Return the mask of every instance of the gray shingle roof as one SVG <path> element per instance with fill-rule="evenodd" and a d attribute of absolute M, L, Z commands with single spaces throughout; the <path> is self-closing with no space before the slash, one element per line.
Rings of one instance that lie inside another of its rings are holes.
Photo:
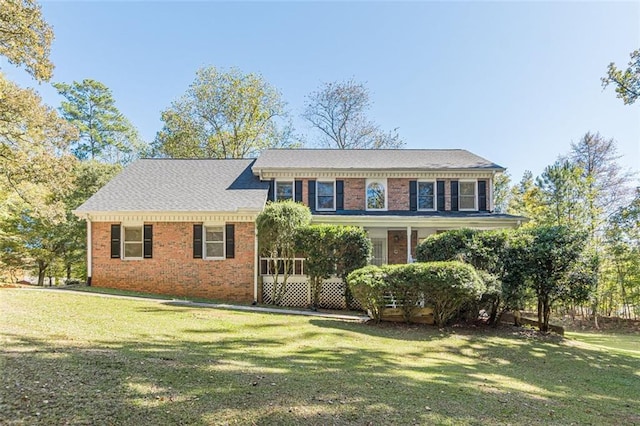
<path fill-rule="evenodd" d="M 417 149 L 373 150 L 298 149 L 272 149 L 261 152 L 253 167 L 254 173 L 266 169 L 327 169 L 350 170 L 443 170 L 477 169 L 504 170 L 504 168 L 492 162 L 465 150 L 459 149 Z"/>
<path fill-rule="evenodd" d="M 142 159 L 129 166 L 108 183 L 75 211 L 79 212 L 144 211 L 213 212 L 233 212 L 239 209 L 262 210 L 267 197 L 268 183 L 263 183 L 251 173 L 251 167 L 255 160 L 251 159 L 234 160 L 196 159 Z"/>

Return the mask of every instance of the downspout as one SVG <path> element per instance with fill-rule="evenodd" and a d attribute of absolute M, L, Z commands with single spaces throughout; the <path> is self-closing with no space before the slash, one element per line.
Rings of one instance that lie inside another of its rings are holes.
<path fill-rule="evenodd" d="M 255 220 L 254 222 L 254 299 L 253 304 L 257 304 L 258 300 L 258 287 L 259 259 L 258 247 L 257 226 Z"/>
<path fill-rule="evenodd" d="M 87 213 L 86 217 L 87 233 L 87 286 L 91 286 L 92 274 L 92 223 L 89 215 Z"/>

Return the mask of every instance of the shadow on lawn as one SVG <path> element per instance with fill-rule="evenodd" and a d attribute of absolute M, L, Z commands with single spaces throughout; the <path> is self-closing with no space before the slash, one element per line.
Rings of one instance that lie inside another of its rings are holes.
<path fill-rule="evenodd" d="M 300 344 L 285 347 L 286 342 L 257 335 L 238 337 L 218 328 L 188 330 L 183 340 L 160 334 L 147 341 L 106 341 L 89 347 L 68 342 L 53 345 L 46 340 L 3 334 L 6 344 L 0 351 L 3 383 L 0 394 L 0 423 L 99 424 L 133 425 L 144 424 L 291 424 L 351 424 L 464 423 L 472 424 L 537 423 L 640 424 L 638 403 L 640 359 L 568 346 L 564 343 L 537 341 L 503 333 L 493 339 L 471 333 L 427 331 L 423 328 L 382 327 L 313 318 L 310 323 L 319 328 L 317 333 L 292 331 L 291 340 Z M 390 339 L 388 348 L 364 349 L 346 343 L 354 337 L 370 336 Z M 344 342 L 330 346 L 321 344 L 322 335 L 337 331 L 345 337 Z M 415 342 L 415 348 L 399 357 L 394 354 L 394 341 Z M 210 331 L 211 341 L 188 341 L 189 332 L 200 336 Z"/>

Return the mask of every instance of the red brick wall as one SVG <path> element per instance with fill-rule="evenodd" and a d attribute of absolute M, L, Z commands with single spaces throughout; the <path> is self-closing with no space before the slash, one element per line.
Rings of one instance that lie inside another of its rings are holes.
<path fill-rule="evenodd" d="M 407 264 L 407 232 L 404 230 L 388 230 L 388 264 Z M 418 237 L 416 229 L 411 231 L 411 253 L 413 258 L 415 259 L 415 253 Z M 397 236 L 398 242 L 394 241 Z"/>
<path fill-rule="evenodd" d="M 235 259 L 216 260 L 193 259 L 193 223 L 153 222 L 153 259 L 132 260 L 110 259 L 110 223 L 94 222 L 92 226 L 92 286 L 112 288 L 187 297 L 197 297 L 232 301 L 253 302 L 254 264 L 254 223 L 235 223 Z"/>
<path fill-rule="evenodd" d="M 361 178 L 351 178 L 349 179 L 344 179 L 344 206 L 345 210 L 365 210 L 365 179 Z"/>
<path fill-rule="evenodd" d="M 388 200 L 388 210 L 402 210 L 407 211 L 410 209 L 409 200 L 409 183 L 410 179 L 406 178 L 390 178 L 387 180 Z"/>

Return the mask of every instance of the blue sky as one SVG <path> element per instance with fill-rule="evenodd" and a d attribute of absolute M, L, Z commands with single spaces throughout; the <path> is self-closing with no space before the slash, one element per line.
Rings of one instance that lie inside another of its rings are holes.
<path fill-rule="evenodd" d="M 626 65 L 631 51 L 640 47 L 640 2 L 530 2 L 400 2 L 235 2 L 42 2 L 44 17 L 55 29 L 52 58 L 56 66 L 53 81 L 69 82 L 86 78 L 98 79 L 112 89 L 118 107 L 150 142 L 161 127 L 160 112 L 185 91 L 200 67 L 210 65 L 226 68 L 235 66 L 246 72 L 257 72 L 283 93 L 298 132 L 313 140 L 313 133 L 300 118 L 305 96 L 324 82 L 353 78 L 366 83 L 374 103 L 369 116 L 387 131 L 397 127 L 408 148 L 465 148 L 508 168 L 515 182 L 527 168 L 537 175 L 587 131 L 599 131 L 603 136 L 617 140 L 623 166 L 640 172 L 640 105 L 624 106 L 611 88 L 603 91 L 600 81 L 609 62 Z M 24 86 L 36 87 L 48 104 L 57 107 L 61 99 L 48 84 L 36 85 L 24 71 L 9 66 L 3 58 L 0 66 L 9 78 Z"/>

